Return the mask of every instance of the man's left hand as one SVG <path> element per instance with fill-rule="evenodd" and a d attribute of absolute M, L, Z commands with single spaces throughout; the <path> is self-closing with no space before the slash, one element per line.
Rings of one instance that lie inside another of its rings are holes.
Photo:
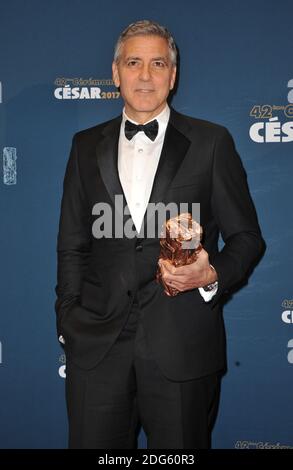
<path fill-rule="evenodd" d="M 197 260 L 191 264 L 178 267 L 173 266 L 168 260 L 159 259 L 159 264 L 163 280 L 165 284 L 181 292 L 205 286 L 214 282 L 218 279 L 216 271 L 210 266 L 208 252 L 202 248 L 198 255 Z"/>

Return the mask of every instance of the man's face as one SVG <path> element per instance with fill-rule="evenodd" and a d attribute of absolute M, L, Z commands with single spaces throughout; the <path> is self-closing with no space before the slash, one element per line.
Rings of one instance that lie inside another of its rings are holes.
<path fill-rule="evenodd" d="M 167 40 L 161 37 L 154 35 L 137 36 L 127 39 L 121 48 L 120 59 L 117 65 L 114 61 L 112 65 L 113 79 L 116 87 L 120 87 L 120 91 L 125 103 L 125 110 L 128 116 L 139 123 L 145 122 L 159 113 L 165 106 L 169 91 L 173 88 L 176 75 L 176 67 L 172 65 L 169 55 L 169 50 Z"/>

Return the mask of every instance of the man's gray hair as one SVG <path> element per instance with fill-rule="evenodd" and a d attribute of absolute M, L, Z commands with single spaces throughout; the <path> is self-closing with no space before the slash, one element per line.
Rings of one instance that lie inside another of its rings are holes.
<path fill-rule="evenodd" d="M 171 34 L 167 29 L 167 28 L 153 21 L 145 20 L 141 20 L 134 23 L 131 23 L 120 35 L 115 46 L 114 53 L 114 60 L 117 64 L 120 59 L 121 47 L 125 41 L 129 38 L 137 36 L 150 35 L 155 35 L 166 39 L 168 44 L 169 50 L 170 60 L 175 67 L 177 60 L 177 50 L 175 42 Z"/>

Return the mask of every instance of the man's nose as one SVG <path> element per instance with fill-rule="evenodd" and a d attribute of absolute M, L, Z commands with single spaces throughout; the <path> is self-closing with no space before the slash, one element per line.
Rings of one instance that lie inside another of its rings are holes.
<path fill-rule="evenodd" d="M 148 64 L 144 64 L 141 69 L 140 78 L 145 81 L 147 81 L 149 80 L 151 75 L 150 72 L 150 68 Z"/>

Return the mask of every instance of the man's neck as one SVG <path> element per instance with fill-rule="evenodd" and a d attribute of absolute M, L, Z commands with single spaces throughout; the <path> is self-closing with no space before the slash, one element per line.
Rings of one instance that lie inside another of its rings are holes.
<path fill-rule="evenodd" d="M 166 108 L 167 107 L 167 103 L 165 102 L 161 107 L 150 113 L 151 112 L 145 112 L 147 113 L 141 112 L 134 112 L 125 105 L 125 111 L 124 111 L 127 117 L 133 121 L 139 124 L 144 124 L 154 119 L 160 115 Z"/>

